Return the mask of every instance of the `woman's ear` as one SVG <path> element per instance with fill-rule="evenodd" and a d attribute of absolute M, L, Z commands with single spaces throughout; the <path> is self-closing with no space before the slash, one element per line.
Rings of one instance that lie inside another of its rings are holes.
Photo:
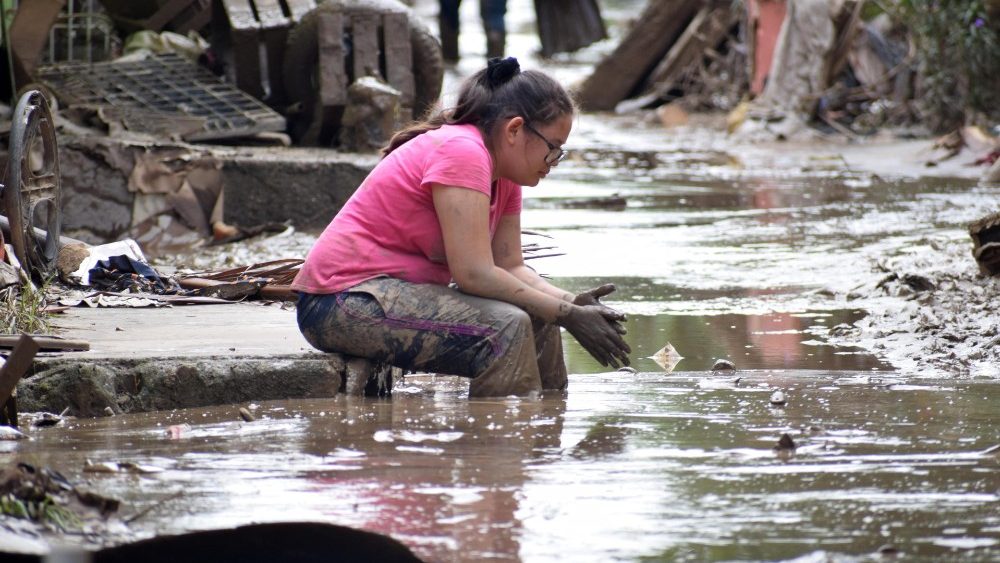
<path fill-rule="evenodd" d="M 509 120 L 504 127 L 504 140 L 511 144 L 515 142 L 516 137 L 519 133 L 523 133 L 525 121 L 521 116 L 515 116 Z"/>

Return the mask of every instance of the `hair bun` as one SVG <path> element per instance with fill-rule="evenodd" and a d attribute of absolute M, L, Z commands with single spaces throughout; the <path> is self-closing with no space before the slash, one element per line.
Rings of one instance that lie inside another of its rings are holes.
<path fill-rule="evenodd" d="M 490 88 L 493 89 L 504 84 L 510 80 L 520 72 L 520 67 L 516 58 L 512 57 L 504 58 L 492 58 L 488 60 L 486 72 L 486 81 Z"/>

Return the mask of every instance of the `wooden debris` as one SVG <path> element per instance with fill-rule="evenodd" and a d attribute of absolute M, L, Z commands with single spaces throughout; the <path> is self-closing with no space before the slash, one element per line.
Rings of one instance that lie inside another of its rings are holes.
<path fill-rule="evenodd" d="M 585 80 L 577 93 L 577 99 L 581 107 L 588 111 L 606 111 L 614 109 L 618 103 L 633 93 L 651 69 L 657 65 L 703 5 L 704 1 L 676 0 L 662 0 L 648 4 L 634 26 L 611 54 L 599 63 L 592 74 Z"/>
<path fill-rule="evenodd" d="M 16 400 L 12 395 L 16 388 L 17 383 L 30 368 L 39 349 L 39 345 L 31 336 L 21 335 L 13 345 L 13 351 L 0 369 L 0 405 L 4 405 L 0 413 L 0 424 L 5 424 L 17 429 L 18 422 L 17 417 Z"/>
<path fill-rule="evenodd" d="M 974 244 L 972 254 L 979 266 L 980 272 L 984 275 L 993 276 L 1000 272 L 1000 211 L 983 217 L 968 226 L 969 232 Z"/>
<path fill-rule="evenodd" d="M 647 94 L 653 94 L 656 99 L 666 99 L 667 95 L 677 84 L 684 73 L 695 64 L 700 62 L 707 50 L 716 48 L 727 36 L 730 30 L 738 21 L 738 15 L 730 5 L 720 6 L 702 6 L 691 22 L 649 76 L 645 90 Z"/>
<path fill-rule="evenodd" d="M 797 445 L 788 433 L 784 433 L 780 438 L 777 444 L 773 449 L 779 452 L 787 452 L 796 450 Z"/>
<path fill-rule="evenodd" d="M 82 340 L 71 340 L 56 336 L 50 336 L 30 335 L 41 351 L 86 351 L 90 349 L 90 345 L 88 341 Z M 0 348 L 15 348 L 23 337 L 28 335 L 0 335 Z"/>

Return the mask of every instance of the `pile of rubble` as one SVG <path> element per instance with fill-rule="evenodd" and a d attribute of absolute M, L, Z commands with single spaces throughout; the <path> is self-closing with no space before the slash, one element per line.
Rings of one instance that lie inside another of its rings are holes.
<path fill-rule="evenodd" d="M 792 139 L 831 131 L 855 139 L 874 133 L 883 127 L 906 128 L 930 134 L 919 122 L 918 100 L 921 86 L 919 55 L 908 30 L 881 8 L 863 0 L 741 0 L 737 2 L 712 0 L 650 2 L 617 46 L 579 87 L 578 99 L 585 110 L 626 112 L 655 108 L 666 125 L 684 123 L 685 112 L 709 110 L 728 111 L 730 132 L 746 139 Z M 1000 151 L 994 150 L 991 163 Z"/>

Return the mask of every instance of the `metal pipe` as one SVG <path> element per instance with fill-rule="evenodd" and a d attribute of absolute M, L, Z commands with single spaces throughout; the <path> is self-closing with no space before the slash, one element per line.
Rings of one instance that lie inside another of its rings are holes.
<path fill-rule="evenodd" d="M 44 245 L 48 237 L 47 231 L 36 227 L 32 227 L 34 237 L 38 244 Z M 5 237 L 11 237 L 10 223 L 8 218 L 4 215 L 0 215 L 0 228 Z M 70 237 L 60 236 L 59 241 L 59 247 L 65 246 L 69 244 L 81 244 L 89 246 L 87 243 Z"/>

